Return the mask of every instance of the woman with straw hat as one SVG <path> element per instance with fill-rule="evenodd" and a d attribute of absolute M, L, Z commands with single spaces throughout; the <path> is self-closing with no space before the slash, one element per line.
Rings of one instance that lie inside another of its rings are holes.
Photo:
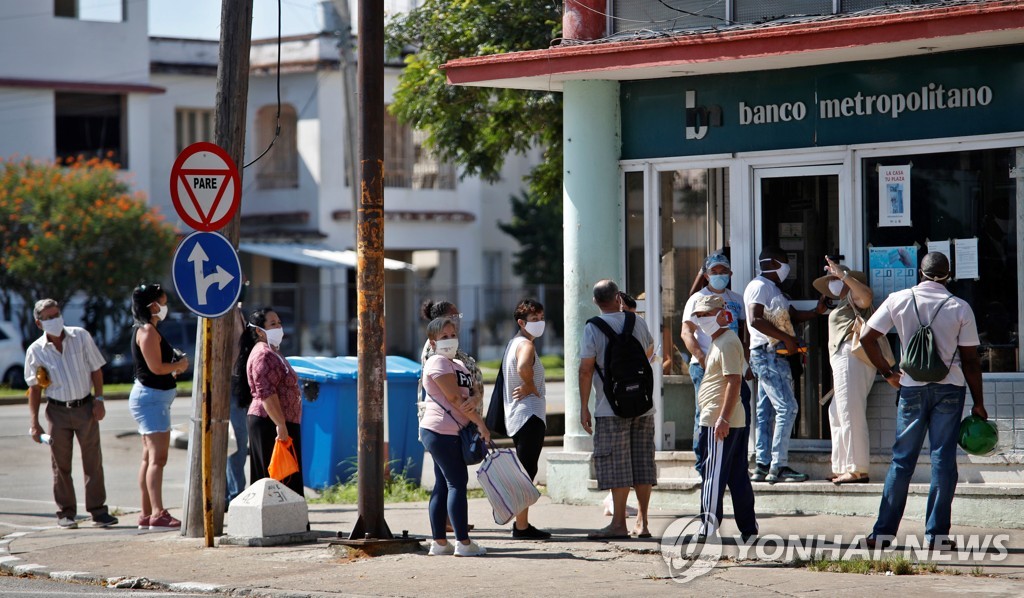
<path fill-rule="evenodd" d="M 833 475 L 830 480 L 836 484 L 869 482 L 868 476 L 870 445 L 866 414 L 867 397 L 874 382 L 875 370 L 852 353 L 855 324 L 858 316 L 864 321 L 871 315 L 873 294 L 863 273 L 838 264 L 826 257 L 825 275 L 815 280 L 812 285 L 824 296 L 839 302 L 829 315 L 829 359 L 833 371 L 834 395 L 828 410 L 830 423 L 832 446 L 831 458 Z"/>

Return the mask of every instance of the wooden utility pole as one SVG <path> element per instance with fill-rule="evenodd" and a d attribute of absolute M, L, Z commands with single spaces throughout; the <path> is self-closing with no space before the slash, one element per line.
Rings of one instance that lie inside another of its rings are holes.
<path fill-rule="evenodd" d="M 193 451 L 188 509 L 183 533 L 191 538 L 209 534 L 210 524 L 204 520 L 204 512 L 212 517 L 212 531 L 216 536 L 223 533 L 226 487 L 227 428 L 230 417 L 230 378 L 234 355 L 234 323 L 235 313 L 234 309 L 213 321 L 211 351 L 205 358 L 212 360 L 211 404 L 208 411 L 212 428 L 212 442 L 210 448 L 210 467 L 207 473 L 212 493 L 203 497 L 203 483 L 195 483 L 201 468 L 195 466 L 198 451 Z M 250 64 L 251 29 L 253 0 L 222 0 L 220 46 L 214 119 L 215 143 L 228 153 L 240 170 L 245 163 L 244 156 Z M 241 208 L 220 232 L 238 249 Z M 240 186 L 245 175 L 240 172 Z"/>
<path fill-rule="evenodd" d="M 358 52 L 360 195 L 357 217 L 358 373 L 357 390 L 358 402 L 358 518 L 349 539 L 389 539 L 393 537 L 384 519 L 384 465 L 383 409 L 385 372 L 384 319 L 384 194 L 383 190 L 384 30 L 383 0 L 360 0 L 358 20 Z"/>

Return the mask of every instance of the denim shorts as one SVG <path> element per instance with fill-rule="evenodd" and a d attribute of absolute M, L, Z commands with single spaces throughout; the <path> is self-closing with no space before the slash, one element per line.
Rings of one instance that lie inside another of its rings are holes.
<path fill-rule="evenodd" d="M 176 389 L 158 390 L 144 386 L 139 381 L 135 381 L 129 396 L 129 408 L 133 417 L 138 424 L 140 435 L 145 435 L 170 431 L 171 427 L 170 407 L 176 395 Z"/>

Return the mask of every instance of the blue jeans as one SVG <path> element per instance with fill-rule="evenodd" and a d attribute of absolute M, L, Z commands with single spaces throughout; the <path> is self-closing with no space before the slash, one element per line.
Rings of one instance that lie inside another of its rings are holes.
<path fill-rule="evenodd" d="M 240 494 L 246 487 L 245 466 L 248 454 L 247 408 L 238 407 L 236 397 L 231 397 L 230 416 L 230 423 L 236 439 L 236 451 L 227 457 L 227 465 L 226 502 L 228 503 Z"/>
<path fill-rule="evenodd" d="M 926 432 L 929 438 L 932 464 L 929 496 L 927 501 L 925 535 L 928 542 L 944 539 L 948 535 L 951 524 L 951 508 L 958 477 L 956 458 L 957 442 L 966 393 L 965 386 L 933 383 L 918 387 L 904 387 L 900 388 L 893 457 L 885 481 L 878 517 L 871 536 L 895 536 L 905 509 L 909 485 L 921 451 Z"/>
<path fill-rule="evenodd" d="M 793 380 L 789 364 L 785 357 L 779 355 L 772 350 L 763 347 L 750 350 L 750 367 L 758 379 L 758 397 L 756 405 L 757 432 L 756 441 L 756 463 L 770 466 L 771 470 L 775 471 L 788 465 L 789 442 L 799 409 L 793 390 Z"/>
<path fill-rule="evenodd" d="M 699 440 L 700 432 L 700 408 L 697 399 L 700 385 L 705 374 L 704 369 L 697 363 L 690 363 L 689 371 L 694 387 L 695 410 L 693 436 L 693 448 L 695 455 L 695 468 L 700 476 L 704 477 L 703 470 L 704 454 Z M 744 440 L 742 444 L 742 452 L 745 459 L 747 454 L 747 440 L 752 420 L 751 415 L 751 392 L 748 384 L 743 379 L 740 389 L 740 398 L 745 414 L 746 427 L 744 429 Z"/>
<path fill-rule="evenodd" d="M 420 428 L 422 443 L 433 459 L 435 481 L 429 502 L 428 510 L 433 539 L 446 539 L 446 517 L 450 519 L 457 541 L 469 540 L 468 525 L 468 501 L 467 497 L 468 469 L 463 459 L 460 439 L 458 435 L 448 435 L 440 434 L 424 428 Z"/>

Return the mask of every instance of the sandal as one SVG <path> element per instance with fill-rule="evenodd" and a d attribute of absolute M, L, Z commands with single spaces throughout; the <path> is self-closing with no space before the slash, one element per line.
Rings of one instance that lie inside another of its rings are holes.
<path fill-rule="evenodd" d="M 861 483 L 869 483 L 869 476 L 866 474 L 860 474 L 846 473 L 832 480 L 834 485 Z"/>
<path fill-rule="evenodd" d="M 587 534 L 587 538 L 591 540 L 606 540 L 627 539 L 632 538 L 628 532 L 624 533 L 606 527 L 599 530 L 594 531 Z"/>

